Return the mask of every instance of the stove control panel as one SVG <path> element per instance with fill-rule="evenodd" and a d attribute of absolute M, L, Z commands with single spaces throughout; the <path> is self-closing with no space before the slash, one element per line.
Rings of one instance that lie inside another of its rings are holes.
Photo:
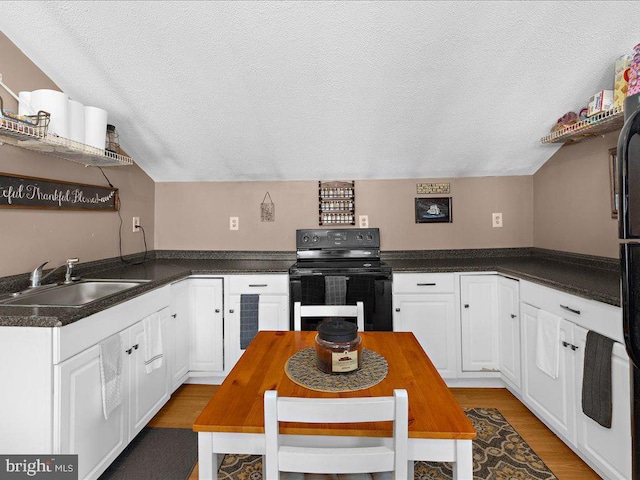
<path fill-rule="evenodd" d="M 296 235 L 296 249 L 329 249 L 338 247 L 344 249 L 371 248 L 380 249 L 380 240 L 379 229 L 375 228 L 367 228 L 365 229 L 305 229 L 297 230 Z"/>

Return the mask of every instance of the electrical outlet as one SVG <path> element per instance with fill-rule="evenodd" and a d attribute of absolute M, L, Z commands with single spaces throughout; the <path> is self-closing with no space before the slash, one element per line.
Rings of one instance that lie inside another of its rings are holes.
<path fill-rule="evenodd" d="M 229 226 L 230 230 L 239 230 L 239 217 L 230 217 L 230 222 Z"/>
<path fill-rule="evenodd" d="M 493 213 L 492 216 L 493 227 L 496 228 L 503 227 L 503 220 L 502 213 Z"/>
<path fill-rule="evenodd" d="M 368 215 L 360 215 L 359 218 L 359 228 L 369 228 L 369 226 Z"/>
<path fill-rule="evenodd" d="M 133 231 L 134 233 L 139 231 L 140 222 L 140 218 L 138 217 L 133 217 L 133 223 L 132 221 Z"/>

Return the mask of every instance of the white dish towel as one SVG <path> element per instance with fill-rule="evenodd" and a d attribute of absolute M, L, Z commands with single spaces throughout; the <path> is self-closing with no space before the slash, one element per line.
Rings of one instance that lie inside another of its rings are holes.
<path fill-rule="evenodd" d="M 105 340 L 99 344 L 100 349 L 99 360 L 101 382 L 102 396 L 103 412 L 105 419 L 108 419 L 110 414 L 122 403 L 122 355 L 123 349 L 121 339 L 119 334 L 115 334 Z"/>
<path fill-rule="evenodd" d="M 161 326 L 159 315 L 157 313 L 148 317 L 143 320 L 144 334 L 144 339 L 145 343 L 144 348 L 144 354 L 145 368 L 147 373 L 150 373 L 154 370 L 161 367 L 163 363 L 163 352 Z"/>
<path fill-rule="evenodd" d="M 536 356 L 536 366 L 542 371 L 554 379 L 558 377 L 559 367 L 560 327 L 561 317 L 541 309 L 538 312 L 537 321 Z"/>

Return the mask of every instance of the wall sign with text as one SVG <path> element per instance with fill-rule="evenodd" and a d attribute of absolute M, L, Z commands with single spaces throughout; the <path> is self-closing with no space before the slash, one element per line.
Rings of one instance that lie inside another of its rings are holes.
<path fill-rule="evenodd" d="M 23 208 L 69 210 L 117 211 L 119 207 L 118 194 L 118 188 L 107 187 L 31 177 L 0 173 L 0 208 Z"/>

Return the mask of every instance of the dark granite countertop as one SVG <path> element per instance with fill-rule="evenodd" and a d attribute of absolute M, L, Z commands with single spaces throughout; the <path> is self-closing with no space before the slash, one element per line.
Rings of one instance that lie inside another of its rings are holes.
<path fill-rule="evenodd" d="M 390 259 L 386 260 L 394 272 L 467 272 L 494 271 L 500 274 L 522 280 L 526 280 L 590 299 L 616 306 L 620 306 L 620 269 L 615 267 L 605 268 L 598 266 L 563 262 L 550 258 L 531 256 L 516 257 L 460 258 L 436 259 Z"/>
<path fill-rule="evenodd" d="M 253 273 L 287 273 L 289 268 L 295 261 L 295 254 L 291 252 L 223 252 L 157 251 L 151 253 L 143 262 L 139 255 L 124 258 L 131 263 L 126 264 L 115 258 L 77 266 L 77 273 L 83 278 L 148 280 L 146 283 L 81 307 L 32 307 L 0 305 L 0 326 L 61 327 L 157 288 L 193 275 L 215 275 Z M 485 249 L 481 250 L 456 250 L 413 252 L 385 252 L 382 259 L 396 272 L 466 272 L 493 271 L 508 276 L 541 284 L 577 295 L 616 306 L 620 306 L 620 270 L 616 260 L 532 249 Z M 0 293 L 18 291 L 28 286 L 28 274 L 0 278 Z"/>

